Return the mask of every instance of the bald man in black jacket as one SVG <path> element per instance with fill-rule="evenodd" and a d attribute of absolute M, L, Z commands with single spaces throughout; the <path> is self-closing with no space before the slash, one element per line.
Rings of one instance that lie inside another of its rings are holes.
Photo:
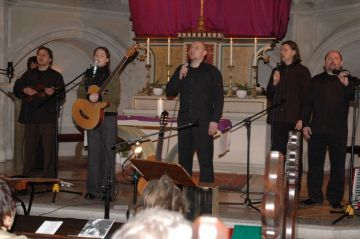
<path fill-rule="evenodd" d="M 196 150 L 200 167 L 200 182 L 214 182 L 213 155 L 213 136 L 218 132 L 218 124 L 222 114 L 224 101 L 222 76 L 219 70 L 214 66 L 204 62 L 205 57 L 207 53 L 205 44 L 197 40 L 191 44 L 189 54 L 191 62 L 186 63 L 178 67 L 172 76 L 166 87 L 166 93 L 167 97 L 174 97 L 180 94 L 180 107 L 178 115 L 178 126 L 191 122 L 199 121 L 199 125 L 180 130 L 178 133 L 178 142 L 179 162 L 191 176 L 192 174 L 193 155 Z"/>
<path fill-rule="evenodd" d="M 325 72 L 319 74 L 312 78 L 307 96 L 304 103 L 303 118 L 304 125 L 303 132 L 305 138 L 308 139 L 308 161 L 309 167 L 307 176 L 308 194 L 309 198 L 301 203 L 307 205 L 312 205 L 318 203 L 322 203 L 324 199 L 322 188 L 324 172 L 324 164 L 326 151 L 329 149 L 330 163 L 330 179 L 327 186 L 326 197 L 332 208 L 342 208 L 341 202 L 344 194 L 345 172 L 345 163 L 347 136 L 348 135 L 347 122 L 349 106 L 349 102 L 354 98 L 354 87 L 345 74 L 341 72 L 338 76 L 332 72 L 341 69 L 342 65 L 342 55 L 337 51 L 331 51 L 326 54 L 325 61 Z"/>

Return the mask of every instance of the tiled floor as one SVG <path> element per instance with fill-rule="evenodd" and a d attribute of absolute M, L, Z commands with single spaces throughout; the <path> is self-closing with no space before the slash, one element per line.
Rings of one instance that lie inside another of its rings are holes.
<path fill-rule="evenodd" d="M 360 222 L 360 217 L 356 216 L 350 218 L 346 217 L 334 226 L 330 223 L 339 217 L 343 214 L 334 214 L 330 213 L 330 208 L 326 201 L 321 205 L 306 207 L 299 207 L 297 222 L 297 238 L 359 238 L 360 232 L 359 228 Z M 36 195 L 31 213 L 33 215 L 42 215 L 58 217 L 86 218 L 100 218 L 104 217 L 104 202 L 100 200 L 85 200 L 82 195 L 78 195 L 65 192 L 59 192 L 56 197 L 55 203 L 52 203 L 53 193 L 44 193 Z M 221 191 L 219 195 L 219 216 L 228 226 L 232 226 L 236 224 L 257 225 L 261 225 L 261 214 L 255 210 L 242 205 L 235 205 L 235 203 L 243 203 L 246 196 L 245 188 L 240 191 Z M 86 165 L 86 160 L 75 161 L 71 159 L 61 159 L 59 165 L 59 176 L 62 180 L 74 183 L 74 187 L 70 188 L 61 188 L 85 193 Z M 120 183 L 118 187 L 116 200 L 111 203 L 110 214 L 110 218 L 122 222 L 126 222 L 126 213 L 132 201 L 132 193 L 133 189 L 131 183 Z M 263 183 L 263 177 L 259 176 L 253 175 L 250 182 L 250 198 L 252 202 L 261 201 L 262 197 Z M 14 171 L 14 166 L 12 160 L 5 163 L 0 163 L 0 174 L 12 175 Z M 303 181 L 303 189 L 300 194 L 301 199 L 306 199 L 306 183 Z M 122 178 L 121 173 L 120 166 L 117 164 L 117 177 Z M 235 202 L 229 206 L 221 203 Z M 28 201 L 28 196 L 22 196 L 23 200 Z M 261 204 L 254 204 L 255 207 L 261 208 Z M 347 199 L 347 189 L 344 198 Z M 356 215 L 360 212 L 355 211 Z"/>

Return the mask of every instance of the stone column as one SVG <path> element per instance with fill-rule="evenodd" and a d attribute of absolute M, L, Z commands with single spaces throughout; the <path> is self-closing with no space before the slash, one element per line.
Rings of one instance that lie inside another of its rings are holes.
<path fill-rule="evenodd" d="M 8 94 L 5 93 L 12 87 L 5 87 L 6 89 L 3 88 L 5 92 L 0 92 L 0 108 L 1 112 L 0 117 L 0 162 L 4 162 L 7 160 L 13 160 L 13 128 L 14 130 L 13 121 L 13 116 L 12 101 Z M 7 62 L 12 60 L 9 57 L 9 42 L 10 32 L 9 28 L 10 14 L 9 15 L 10 8 L 6 0 L 0 0 L 0 68 L 5 69 L 7 66 Z M 1 74 L 0 80 L 0 84 L 3 86 L 8 83 L 7 77 Z"/>

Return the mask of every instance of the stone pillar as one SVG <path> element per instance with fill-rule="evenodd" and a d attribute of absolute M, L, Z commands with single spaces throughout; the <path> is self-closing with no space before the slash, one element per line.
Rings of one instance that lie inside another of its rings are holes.
<path fill-rule="evenodd" d="M 13 159 L 13 122 L 12 99 L 4 92 L 0 92 L 0 107 L 1 111 L 0 118 L 0 162 L 4 162 L 7 160 Z M 0 68 L 3 69 L 7 67 L 7 62 L 12 60 L 9 57 L 9 41 L 10 33 L 9 29 L 10 13 L 9 15 L 10 8 L 6 0 L 0 0 Z M 0 84 L 3 86 L 8 83 L 8 79 L 5 75 L 1 75 L 0 80 Z"/>

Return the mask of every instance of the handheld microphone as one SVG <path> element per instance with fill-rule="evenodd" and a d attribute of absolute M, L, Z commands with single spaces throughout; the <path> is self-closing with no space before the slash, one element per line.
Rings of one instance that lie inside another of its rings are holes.
<path fill-rule="evenodd" d="M 346 77 L 347 76 L 351 76 L 350 71 L 345 69 L 340 69 L 338 70 L 334 69 L 336 70 L 332 70 L 332 72 L 334 75 L 338 75 L 342 72 L 345 72 Z"/>
<path fill-rule="evenodd" d="M 93 79 L 95 77 L 98 65 L 97 66 L 98 62 L 97 60 L 94 61 L 93 74 Z"/>
<path fill-rule="evenodd" d="M 14 69 L 13 64 L 12 62 L 8 62 L 7 65 L 6 74 L 9 79 L 11 79 L 13 77 Z"/>
<path fill-rule="evenodd" d="M 185 62 L 183 66 L 186 66 L 187 69 L 189 69 L 191 65 L 191 59 L 188 59 L 186 63 Z M 180 78 L 181 80 L 185 78 L 186 77 L 186 73 L 182 73 Z"/>
<path fill-rule="evenodd" d="M 275 71 L 280 71 L 280 63 L 276 63 Z"/>

